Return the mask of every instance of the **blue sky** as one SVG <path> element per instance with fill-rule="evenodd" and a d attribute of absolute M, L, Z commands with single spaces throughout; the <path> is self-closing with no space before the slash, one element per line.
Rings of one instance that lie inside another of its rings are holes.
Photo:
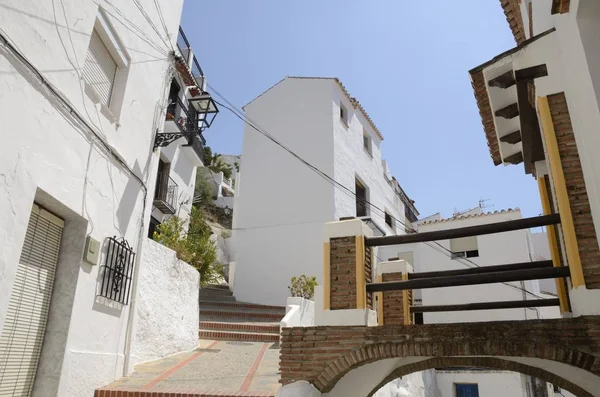
<path fill-rule="evenodd" d="M 480 199 L 487 199 L 488 210 L 520 207 L 526 217 L 538 215 L 541 211 L 535 180 L 524 173 L 522 165 L 495 167 L 491 160 L 467 71 L 515 45 L 514 41 L 498 0 L 464 0 L 458 3 L 445 0 L 414 1 L 402 0 L 227 0 L 211 1 L 185 0 L 182 24 L 210 84 L 239 108 L 286 75 L 339 77 L 352 95 L 359 99 L 384 136 L 383 155 L 397 179 L 416 204 L 423 217 L 439 211 L 446 217 L 454 211 L 475 207 Z M 209 145 L 218 153 L 238 154 L 241 150 L 243 130 L 242 122 L 222 108 L 213 125 L 205 134 Z"/>

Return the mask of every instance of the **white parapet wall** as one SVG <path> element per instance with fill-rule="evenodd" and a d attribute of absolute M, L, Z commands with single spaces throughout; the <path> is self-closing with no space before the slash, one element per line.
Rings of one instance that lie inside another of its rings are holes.
<path fill-rule="evenodd" d="M 136 300 L 136 315 L 132 353 L 132 365 L 163 358 L 178 352 L 194 349 L 198 344 L 198 334 L 199 314 L 198 297 L 200 277 L 198 271 L 188 264 L 178 259 L 174 251 L 148 239 L 144 241 L 141 261 Z"/>
<path fill-rule="evenodd" d="M 315 325 L 315 302 L 301 297 L 289 297 L 287 300 L 285 317 L 280 321 L 281 328 L 288 327 L 306 327 Z"/>
<path fill-rule="evenodd" d="M 334 310 L 324 310 L 323 305 L 324 297 L 323 286 L 316 286 L 314 298 L 315 302 L 314 306 L 315 308 L 315 326 L 322 326 L 326 325 L 335 326 L 345 326 L 358 325 L 377 326 L 377 312 L 370 309 L 356 309 Z"/>

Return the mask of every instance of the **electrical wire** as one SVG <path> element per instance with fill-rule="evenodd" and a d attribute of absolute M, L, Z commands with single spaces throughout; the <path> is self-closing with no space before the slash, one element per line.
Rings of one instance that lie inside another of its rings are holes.
<path fill-rule="evenodd" d="M 355 192 L 317 168 L 302 158 L 297 154 L 276 139 L 263 128 L 242 112 L 225 97 L 221 94 L 211 85 L 207 82 L 207 86 L 225 102 L 230 106 L 228 106 L 216 100 L 214 102 L 231 112 L 231 113 L 253 129 L 261 134 L 285 150 L 320 176 L 337 187 L 342 191 L 360 201 L 379 212 L 380 215 L 386 215 L 385 211 L 367 200 L 357 198 Z M 452 258 L 452 252 L 437 241 L 432 242 L 424 242 L 429 247 Z M 482 267 L 467 258 L 454 258 L 465 267 Z M 542 297 L 528 290 L 506 282 L 501 283 L 515 289 L 523 291 L 539 299 L 543 299 Z M 398 223 L 404 227 L 408 234 L 416 233 L 415 229 L 407 226 L 404 222 L 390 214 L 389 215 Z M 472 266 L 467 265 L 463 260 L 469 262 Z M 444 252 L 439 251 L 436 246 L 444 250 Z M 380 261 L 382 258 L 377 257 Z"/>
<path fill-rule="evenodd" d="M 167 35 L 167 40 L 164 39 L 156 26 L 152 20 L 148 15 L 144 9 L 143 5 L 138 1 L 140 0 L 133 0 L 134 3 L 142 15 L 146 20 L 150 26 L 152 28 L 159 38 L 167 48 L 169 48 L 173 51 L 175 50 L 174 49 L 172 45 L 168 39 L 168 32 Z"/>

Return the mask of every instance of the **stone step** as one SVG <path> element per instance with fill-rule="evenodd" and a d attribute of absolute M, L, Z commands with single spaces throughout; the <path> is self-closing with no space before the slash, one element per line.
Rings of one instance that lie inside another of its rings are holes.
<path fill-rule="evenodd" d="M 218 331 L 210 330 L 199 330 L 199 338 L 203 339 L 218 340 L 243 341 L 268 342 L 275 342 L 279 341 L 279 334 L 263 333 L 241 332 Z"/>
<path fill-rule="evenodd" d="M 236 302 L 236 298 L 234 296 L 222 295 L 200 295 L 200 299 L 201 303 L 206 303 L 206 304 L 218 302 Z"/>
<path fill-rule="evenodd" d="M 249 303 L 242 302 L 210 301 L 201 299 L 199 303 L 201 308 L 204 308 L 205 306 L 216 307 L 221 307 L 241 309 L 256 309 L 276 311 L 281 312 L 284 317 L 286 312 L 286 308 L 282 306 L 277 306 L 265 305 Z"/>
<path fill-rule="evenodd" d="M 198 327 L 202 330 L 229 331 L 232 332 L 247 332 L 264 333 L 279 334 L 280 330 L 280 326 L 279 323 L 257 323 L 243 322 L 239 323 L 235 322 L 202 321 L 201 321 Z"/>
<path fill-rule="evenodd" d="M 230 289 L 228 284 L 210 284 L 212 285 L 207 285 L 203 288 L 214 289 L 221 289 L 228 290 Z"/>
<path fill-rule="evenodd" d="M 202 308 L 200 311 L 200 316 L 202 320 L 206 320 L 219 318 L 242 319 L 243 322 L 245 318 L 246 319 L 251 319 L 275 321 L 280 321 L 284 317 L 282 314 L 265 311 L 254 311 L 232 310 L 227 310 L 224 308 L 216 308 L 213 310 Z"/>
<path fill-rule="evenodd" d="M 224 289 L 223 289 L 204 288 L 200 290 L 200 295 L 204 295 L 223 296 L 232 296 L 234 292 Z"/>

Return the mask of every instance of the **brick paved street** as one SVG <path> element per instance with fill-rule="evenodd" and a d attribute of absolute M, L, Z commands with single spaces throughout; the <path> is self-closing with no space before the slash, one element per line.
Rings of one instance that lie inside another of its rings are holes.
<path fill-rule="evenodd" d="M 97 397 L 111 397 L 156 396 L 158 391 L 160 397 L 182 396 L 274 396 L 279 386 L 278 362 L 279 358 L 279 349 L 276 344 L 257 342 L 200 340 L 199 347 L 193 351 L 180 353 L 164 359 L 142 364 L 135 367 L 135 372 L 130 376 L 122 378 L 95 392 Z"/>

